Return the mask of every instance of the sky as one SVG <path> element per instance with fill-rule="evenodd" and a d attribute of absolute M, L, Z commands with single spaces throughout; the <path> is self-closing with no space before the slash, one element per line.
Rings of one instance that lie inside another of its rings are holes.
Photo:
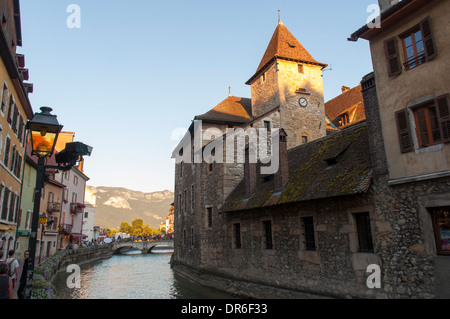
<path fill-rule="evenodd" d="M 176 133 L 187 129 L 195 115 L 203 114 L 227 97 L 231 85 L 231 95 L 250 98 L 250 86 L 244 84 L 255 73 L 278 23 L 278 8 L 283 23 L 316 60 L 330 65 L 323 73 L 325 102 L 340 94 L 342 85 L 353 87 L 359 84 L 363 76 L 372 71 L 368 41 L 349 42 L 347 38 L 366 23 L 367 19 L 372 13 L 366 9 L 377 0 L 319 0 L 313 1 L 295 0 L 209 0 L 160 0 L 20 0 L 23 45 L 17 51 L 23 54 L 35 90 L 29 96 L 34 112 L 38 112 L 41 106 L 50 106 L 65 131 L 75 132 L 75 140 L 94 147 L 91 156 L 85 158 L 85 173 L 90 179 L 87 184 L 91 186 L 124 187 L 135 191 L 152 192 L 174 189 L 174 161 L 170 156 L 180 137 Z M 76 4 L 80 11 L 72 9 L 71 4 Z"/>

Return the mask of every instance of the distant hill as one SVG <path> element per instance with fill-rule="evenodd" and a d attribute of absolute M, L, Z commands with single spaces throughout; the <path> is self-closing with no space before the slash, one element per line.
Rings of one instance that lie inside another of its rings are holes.
<path fill-rule="evenodd" d="M 167 190 L 163 191 L 148 193 L 140 192 L 118 187 L 98 187 L 86 186 L 86 194 L 85 202 L 95 206 L 95 216 L 94 225 L 106 228 L 118 228 L 122 222 L 126 222 L 130 224 L 134 220 L 139 218 L 143 220 L 144 224 L 148 224 L 151 227 L 159 227 L 160 223 L 168 216 L 170 207 L 174 200 L 174 196 L 173 192 Z"/>

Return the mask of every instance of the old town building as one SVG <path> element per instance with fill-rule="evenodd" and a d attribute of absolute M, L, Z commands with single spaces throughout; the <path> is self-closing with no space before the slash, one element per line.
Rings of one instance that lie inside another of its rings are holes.
<path fill-rule="evenodd" d="M 0 33 L 0 54 L 1 58 L 0 67 L 0 182 L 0 251 L 6 255 L 7 250 L 16 249 L 15 245 L 22 179 L 25 156 L 25 123 L 34 115 L 27 94 L 32 91 L 32 85 L 24 83 L 28 78 L 28 71 L 25 67 L 25 60 L 24 56 L 16 52 L 17 47 L 22 45 L 22 39 L 19 0 L 8 0 L 0 2 L 0 18 L 2 22 Z"/>
<path fill-rule="evenodd" d="M 349 298 L 448 298 L 450 181 L 448 162 L 448 117 L 449 111 L 447 61 L 450 55 L 448 41 L 444 31 L 450 15 L 448 1 L 404 0 L 396 4 L 382 0 L 381 29 L 360 28 L 351 39 L 369 39 L 375 71 L 363 77 L 361 85 L 353 89 L 358 101 L 336 113 L 336 118 L 364 107 L 366 120 L 346 123 L 332 134 L 327 134 L 327 121 L 324 107 L 321 71 L 326 65 L 313 59 L 280 21 L 256 72 L 247 83 L 251 86 L 251 99 L 230 96 L 210 111 L 195 118 L 202 126 L 195 122 L 172 155 L 177 159 L 175 182 L 175 249 L 173 259 L 174 270 L 210 286 L 253 297 L 293 297 L 312 296 Z M 280 128 L 278 135 L 271 133 L 271 143 L 278 142 L 278 170 L 274 173 L 261 173 L 268 164 L 264 161 L 253 162 L 249 159 L 253 145 L 248 137 L 245 162 L 220 162 L 231 150 L 220 152 L 221 143 L 235 127 Z M 199 134 L 203 138 L 200 149 L 194 146 Z"/>

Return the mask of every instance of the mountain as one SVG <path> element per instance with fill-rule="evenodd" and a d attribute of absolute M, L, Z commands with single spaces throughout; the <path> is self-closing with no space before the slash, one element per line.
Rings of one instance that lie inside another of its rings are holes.
<path fill-rule="evenodd" d="M 94 225 L 106 228 L 119 228 L 122 222 L 126 222 L 130 224 L 134 220 L 139 218 L 143 220 L 144 224 L 148 224 L 150 227 L 159 228 L 160 223 L 164 222 L 169 213 L 169 210 L 174 200 L 174 193 L 168 190 L 149 193 L 140 192 L 118 187 L 101 187 L 86 186 L 85 202 L 95 206 L 95 216 Z"/>

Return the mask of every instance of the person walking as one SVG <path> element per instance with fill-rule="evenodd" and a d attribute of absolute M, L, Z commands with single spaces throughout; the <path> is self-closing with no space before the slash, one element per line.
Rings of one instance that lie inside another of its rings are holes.
<path fill-rule="evenodd" d="M 18 275 L 19 263 L 15 257 L 14 259 L 14 255 L 15 251 L 14 250 L 10 250 L 9 253 L 9 258 L 5 261 L 8 263 L 9 267 L 8 275 L 11 277 L 12 281 L 13 289 L 15 288 L 15 282 L 17 281 Z"/>
<path fill-rule="evenodd" d="M 12 280 L 8 275 L 8 268 L 9 270 L 8 264 L 4 262 L 0 262 L 0 299 L 12 299 L 13 293 L 13 285 Z"/>
<path fill-rule="evenodd" d="M 24 253 L 24 260 L 23 267 L 21 275 L 19 282 L 19 287 L 17 291 L 17 295 L 18 299 L 23 299 L 24 297 L 24 292 L 26 284 L 27 272 L 28 268 L 29 256 L 29 252 L 27 249 Z"/>

